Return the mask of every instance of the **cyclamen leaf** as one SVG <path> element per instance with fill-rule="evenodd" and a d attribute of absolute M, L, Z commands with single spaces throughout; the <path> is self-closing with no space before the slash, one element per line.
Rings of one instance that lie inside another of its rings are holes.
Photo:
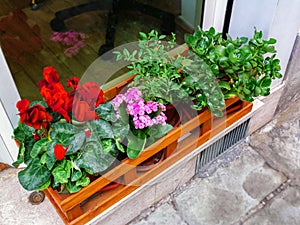
<path fill-rule="evenodd" d="M 56 183 L 67 183 L 71 175 L 71 171 L 72 165 L 71 161 L 63 159 L 52 171 L 52 174 Z"/>
<path fill-rule="evenodd" d="M 75 193 L 79 191 L 82 187 L 81 186 L 77 186 L 75 182 L 68 182 L 66 186 L 69 193 Z"/>
<path fill-rule="evenodd" d="M 86 138 L 85 132 L 84 131 L 80 131 L 80 132 L 70 137 L 65 143 L 66 146 L 68 146 L 68 151 L 67 149 L 66 155 L 69 155 L 74 153 L 78 151 L 82 146 Z"/>
<path fill-rule="evenodd" d="M 83 173 L 82 174 L 81 170 L 73 170 L 72 174 L 71 175 L 71 181 L 73 182 L 78 180 L 82 177 Z"/>
<path fill-rule="evenodd" d="M 101 117 L 101 119 L 108 121 L 110 121 L 115 122 L 117 119 L 116 115 L 114 111 L 113 106 L 110 102 L 108 102 L 104 104 L 100 104 L 95 110 L 96 114 Z"/>
<path fill-rule="evenodd" d="M 108 168 L 115 160 L 115 156 L 114 158 L 110 153 L 105 154 L 103 151 L 101 144 L 98 142 L 92 141 L 94 142 L 89 142 L 85 145 L 84 149 L 80 158 L 75 162 L 78 167 L 87 169 L 88 170 L 94 173 L 98 173 L 102 172 Z"/>
<path fill-rule="evenodd" d="M 35 190 L 37 191 L 41 191 L 49 187 L 51 183 L 51 179 L 52 178 L 48 179 L 48 181 L 44 184 Z"/>
<path fill-rule="evenodd" d="M 173 129 L 173 126 L 169 124 L 163 125 L 159 124 L 155 126 L 152 126 L 151 129 L 151 137 L 155 138 L 156 139 L 163 137 L 165 134 Z"/>
<path fill-rule="evenodd" d="M 97 119 L 97 120 L 92 121 L 88 124 L 91 126 L 92 130 L 92 132 L 96 132 L 99 138 L 102 139 L 110 138 L 114 138 L 114 136 L 111 124 L 110 123 L 106 121 L 101 119 Z"/>
<path fill-rule="evenodd" d="M 89 177 L 84 177 L 80 179 L 81 180 L 76 181 L 76 186 L 80 186 L 84 187 L 88 185 L 90 182 L 90 181 Z"/>
<path fill-rule="evenodd" d="M 13 162 L 13 166 L 17 167 L 22 163 L 24 162 L 24 158 L 25 150 L 24 145 L 25 144 L 21 143 L 19 149 L 17 159 L 17 161 Z"/>
<path fill-rule="evenodd" d="M 49 142 L 48 138 L 43 138 L 41 139 L 34 144 L 32 149 L 30 153 L 30 156 L 33 158 L 37 157 L 40 153 L 45 152 L 48 144 L 49 144 L 50 140 Z"/>
<path fill-rule="evenodd" d="M 32 160 L 32 161 L 24 170 L 19 172 L 18 175 L 19 181 L 23 188 L 30 191 L 38 189 L 40 187 L 48 181 L 51 175 L 51 173 L 47 168 L 46 166 L 40 164 L 40 159 L 36 158 Z"/>
<path fill-rule="evenodd" d="M 67 123 L 56 123 L 52 125 L 52 130 L 50 134 L 50 138 L 57 141 L 57 143 L 63 144 L 68 141 L 69 138 L 76 134 L 80 132 L 80 129 L 77 127 L 71 124 Z"/>
<path fill-rule="evenodd" d="M 145 147 L 147 138 L 145 137 L 142 139 L 137 137 L 133 135 L 129 135 L 128 138 L 128 143 L 126 151 L 128 156 L 130 159 L 134 159 L 138 157 L 144 148 Z"/>
<path fill-rule="evenodd" d="M 114 137 L 117 139 L 123 140 L 127 135 L 129 131 L 129 124 L 125 124 L 121 121 L 119 120 L 114 123 L 113 122 L 112 130 L 113 128 Z"/>

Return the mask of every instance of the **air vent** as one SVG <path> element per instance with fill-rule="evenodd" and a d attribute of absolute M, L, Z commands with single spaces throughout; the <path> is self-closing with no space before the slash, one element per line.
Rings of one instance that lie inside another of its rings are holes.
<path fill-rule="evenodd" d="M 196 167 L 196 174 L 205 166 L 216 159 L 219 156 L 232 146 L 237 143 L 241 140 L 246 137 L 250 119 L 248 119 L 237 127 L 232 130 L 216 141 L 208 147 L 205 149 L 198 155 Z"/>

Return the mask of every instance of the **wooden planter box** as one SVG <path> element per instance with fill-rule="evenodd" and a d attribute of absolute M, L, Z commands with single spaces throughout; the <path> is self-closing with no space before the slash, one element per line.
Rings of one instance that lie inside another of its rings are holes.
<path fill-rule="evenodd" d="M 137 159 L 132 160 L 126 159 L 103 175 L 76 193 L 72 194 L 60 194 L 55 190 L 50 187 L 43 191 L 50 200 L 62 219 L 67 224 L 83 224 L 89 221 L 150 180 L 171 166 L 191 152 L 196 148 L 204 143 L 212 137 L 220 132 L 251 111 L 252 107 L 252 103 L 241 101 L 237 98 L 226 100 L 226 115 L 222 118 L 216 118 L 207 110 L 205 110 L 179 127 L 172 130 L 168 134 L 152 145 L 146 148 Z M 136 167 L 149 158 L 165 148 L 165 159 L 159 164 L 150 170 L 145 172 L 137 172 Z M 105 96 L 109 99 L 113 98 L 118 92 L 132 80 L 132 77 L 105 91 Z M 106 186 L 116 180 L 121 181 L 121 184 L 115 189 L 101 193 L 99 191 Z"/>

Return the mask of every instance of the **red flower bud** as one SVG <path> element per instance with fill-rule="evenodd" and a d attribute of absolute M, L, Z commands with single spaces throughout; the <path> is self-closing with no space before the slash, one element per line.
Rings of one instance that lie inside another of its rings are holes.
<path fill-rule="evenodd" d="M 38 133 L 33 133 L 33 136 L 34 140 L 38 141 L 39 139 L 40 141 L 40 137 Z"/>
<path fill-rule="evenodd" d="M 83 131 L 85 131 L 85 134 L 87 138 L 90 138 L 91 134 L 91 131 L 87 128 Z"/>

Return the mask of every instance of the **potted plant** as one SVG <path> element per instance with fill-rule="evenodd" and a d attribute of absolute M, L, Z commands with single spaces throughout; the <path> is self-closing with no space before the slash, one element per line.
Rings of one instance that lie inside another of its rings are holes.
<path fill-rule="evenodd" d="M 121 126 L 129 126 L 129 131 L 126 136 L 125 140 L 126 144 L 126 153 L 129 158 L 134 159 L 138 157 L 143 150 L 143 149 L 152 144 L 158 139 L 163 136 L 173 128 L 172 126 L 166 123 L 167 118 L 165 114 L 166 108 L 162 103 L 150 100 L 146 101 L 142 96 L 142 92 L 137 88 L 133 87 L 128 89 L 124 94 L 119 94 L 112 100 L 112 104 L 116 112 L 117 119 L 120 119 Z"/>
<path fill-rule="evenodd" d="M 159 101 L 166 105 L 171 104 L 178 104 L 178 102 L 183 102 L 192 101 L 192 108 L 199 110 L 207 106 L 214 115 L 222 116 L 221 109 L 225 107 L 223 95 L 217 83 L 214 75 L 206 64 L 201 58 L 194 54 L 186 55 L 181 49 L 177 51 L 175 47 L 176 45 L 176 36 L 174 33 L 169 41 L 165 35 L 159 35 L 157 31 L 153 30 L 147 34 L 140 32 L 141 37 L 137 49 L 130 51 L 126 48 L 121 51 L 114 52 L 117 60 L 124 60 L 132 63 L 128 66 L 129 74 L 135 75 L 134 81 L 129 85 L 138 87 L 148 98 Z"/>
<path fill-rule="evenodd" d="M 43 100 L 30 103 L 27 99 L 22 99 L 17 103 L 20 119 L 18 126 L 14 130 L 14 138 L 20 144 L 18 159 L 13 165 L 17 166 L 24 162 L 27 167 L 18 174 L 19 182 L 26 190 L 43 190 L 50 186 L 62 193 L 74 193 L 86 186 L 96 177 L 108 170 L 113 164 L 121 153 L 125 153 L 132 158 L 136 158 L 147 144 L 162 136 L 173 127 L 166 125 L 163 105 L 153 102 L 145 102 L 140 96 L 140 91 L 135 96 L 132 92 L 124 95 L 130 102 L 126 101 L 128 107 L 132 107 L 128 115 L 125 109 L 121 112 L 117 110 L 121 105 L 121 94 L 112 102 L 105 102 L 104 94 L 100 87 L 94 82 L 79 83 L 79 79 L 75 77 L 68 79 L 67 84 L 70 88 L 69 93 L 60 82 L 59 76 L 55 68 L 47 66 L 44 70 L 44 79 L 38 83 Z M 149 108 L 142 118 L 139 114 L 129 114 L 141 104 Z M 148 112 L 155 121 L 145 127 L 141 127 Z M 122 142 L 126 142 L 127 148 Z M 137 123 L 134 127 L 132 123 Z"/>
<path fill-rule="evenodd" d="M 277 41 L 273 38 L 264 41 L 262 32 L 255 29 L 253 37 L 249 39 L 244 37 L 233 39 L 227 33 L 227 39 L 222 38 L 222 34 L 217 32 L 212 28 L 206 31 L 202 30 L 200 27 L 192 34 L 185 34 L 185 41 L 189 47 L 190 51 L 196 54 L 205 62 L 216 77 L 220 87 L 226 99 L 231 97 L 236 96 L 243 100 L 249 101 L 253 101 L 254 97 L 270 95 L 270 86 L 273 79 L 280 78 L 282 77 L 280 70 L 280 60 L 276 58 L 276 51 L 274 45 Z"/>
<path fill-rule="evenodd" d="M 68 85 L 71 89 L 68 93 L 60 81 L 59 76 L 55 68 L 47 66 L 44 70 L 44 79 L 39 82 L 39 87 L 43 100 L 30 103 L 27 99 L 22 99 L 16 104 L 19 111 L 20 121 L 18 125 L 14 130 L 14 138 L 20 144 L 18 159 L 13 165 L 17 166 L 24 162 L 27 167 L 23 170 L 19 172 L 18 177 L 21 185 L 28 190 L 43 190 L 51 185 L 54 189 L 58 189 L 62 192 L 74 193 L 90 183 L 90 175 L 97 175 L 108 169 L 116 159 L 118 152 L 123 150 L 119 142 L 122 130 L 116 129 L 116 126 L 111 123 L 117 121 L 110 103 L 105 103 L 103 92 L 99 86 L 93 82 L 87 82 L 84 84 L 79 84 L 79 79 L 75 77 L 68 79 Z"/>

